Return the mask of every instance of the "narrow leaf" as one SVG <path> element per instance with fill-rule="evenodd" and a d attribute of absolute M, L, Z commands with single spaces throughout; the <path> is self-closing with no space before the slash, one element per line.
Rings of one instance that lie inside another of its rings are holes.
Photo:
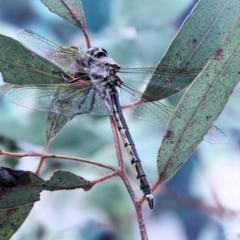
<path fill-rule="evenodd" d="M 53 139 L 63 128 L 66 124 L 67 122 L 71 120 L 71 118 L 66 116 L 50 112 L 50 113 L 47 114 L 46 127 L 46 134 L 47 138 Z"/>
<path fill-rule="evenodd" d="M 39 200 L 39 194 L 42 189 L 42 185 L 44 184 L 44 180 L 40 178 L 35 174 L 31 172 L 27 171 L 14 170 L 5 167 L 1 167 L 0 170 L 0 209 L 6 209 L 13 208 L 24 205 L 32 203 Z"/>
<path fill-rule="evenodd" d="M 173 176 L 175 172 L 179 169 L 201 141 L 214 122 L 221 113 L 235 87 L 239 81 L 240 51 L 240 15 L 235 23 L 228 31 L 225 37 L 211 58 L 203 71 L 192 84 L 181 100 L 175 112 L 170 121 L 158 155 L 157 162 L 159 175 L 162 180 L 166 180 Z"/>
<path fill-rule="evenodd" d="M 164 57 L 162 59 L 158 64 L 146 89 L 145 94 L 152 96 L 156 99 L 162 99 L 174 94 L 190 85 L 195 78 L 202 70 L 215 50 L 217 49 L 225 35 L 239 16 L 240 2 L 239 0 L 200 0 L 192 12 L 186 20 L 170 46 Z M 164 73 L 162 75 L 156 74 L 160 72 Z M 166 85 L 166 88 L 161 87 Z"/>
<path fill-rule="evenodd" d="M 33 206 L 33 204 L 31 204 L 29 205 L 23 206 L 18 208 L 5 210 L 0 210 L 0 239 L 3 240 L 7 240 L 11 238 L 14 233 L 18 230 L 27 217 L 31 210 Z"/>
<path fill-rule="evenodd" d="M 33 203 L 40 200 L 40 192 L 44 190 L 48 190 L 52 191 L 59 190 L 67 190 L 71 189 L 82 188 L 86 191 L 92 187 L 87 180 L 84 179 L 67 171 L 61 170 L 55 171 L 51 179 L 46 181 L 39 177 L 35 174 L 29 171 L 14 170 L 6 167 L 0 167 L 0 209 L 9 209 Z"/>
<path fill-rule="evenodd" d="M 50 84 L 63 83 L 62 77 L 60 73 L 64 74 L 63 70 L 62 70 L 52 63 L 30 51 L 27 49 L 17 41 L 9 37 L 0 34 L 0 71 L 2 74 L 4 82 L 12 83 L 17 84 Z"/>
<path fill-rule="evenodd" d="M 68 171 L 60 170 L 56 171 L 55 171 L 53 175 L 49 181 L 46 181 L 46 190 L 49 190 L 54 191 L 64 189 L 72 189 L 79 188 L 80 184 L 82 189 L 83 188 L 86 191 L 90 190 L 92 186 L 90 186 L 88 181 L 87 181 L 83 178 L 72 173 Z"/>
<path fill-rule="evenodd" d="M 75 25 L 81 28 L 86 28 L 86 25 L 84 13 L 81 1 L 79 0 L 50 0 L 52 1 L 46 0 L 41 0 L 41 1 L 44 5 L 48 7 L 51 12 L 55 13 L 66 20 L 70 23 Z"/>

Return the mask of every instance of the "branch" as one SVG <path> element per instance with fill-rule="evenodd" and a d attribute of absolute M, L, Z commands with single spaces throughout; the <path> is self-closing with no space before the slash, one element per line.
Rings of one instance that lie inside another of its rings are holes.
<path fill-rule="evenodd" d="M 88 160 L 88 159 L 71 156 L 64 155 L 54 154 L 45 153 L 44 156 L 46 158 L 56 158 L 60 159 L 69 160 L 86 163 L 98 166 L 104 168 L 114 171 L 117 171 L 115 167 L 97 162 L 92 160 Z M 18 158 L 29 157 L 41 157 L 42 155 L 43 154 L 37 153 L 17 153 L 7 152 L 1 149 L 0 150 L 0 155 L 18 157 Z"/>

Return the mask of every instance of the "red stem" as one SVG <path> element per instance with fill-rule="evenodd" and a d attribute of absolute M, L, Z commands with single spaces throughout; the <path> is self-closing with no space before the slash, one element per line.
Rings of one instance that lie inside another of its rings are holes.
<path fill-rule="evenodd" d="M 120 170 L 118 175 L 121 177 L 125 185 L 134 204 L 136 211 L 138 221 L 141 237 L 142 240 L 148 240 L 148 239 L 145 222 L 143 217 L 142 208 L 142 202 L 138 200 L 138 199 L 133 189 L 126 172 L 125 167 L 122 156 L 121 148 L 118 135 L 117 127 L 113 116 L 110 116 L 110 121 L 113 134 L 114 138 L 115 145 L 118 161 Z"/>
<path fill-rule="evenodd" d="M 125 168 L 124 166 L 122 154 L 121 149 L 121 147 L 118 135 L 118 131 L 115 123 L 114 118 L 113 116 L 110 116 L 110 121 L 113 134 L 113 135 L 115 146 L 116 151 L 117 155 L 118 163 L 121 170 Z"/>
<path fill-rule="evenodd" d="M 135 107 L 144 103 L 144 100 L 142 99 L 134 102 L 128 103 L 130 104 L 122 105 L 121 108 L 123 110 L 129 108 Z"/>
<path fill-rule="evenodd" d="M 84 35 L 87 47 L 88 48 L 92 47 L 91 46 L 91 44 L 89 36 L 86 28 L 84 27 L 80 27 Z"/>
<path fill-rule="evenodd" d="M 71 7 L 67 5 L 67 3 L 63 0 L 61 0 L 62 2 L 66 7 L 71 15 L 76 21 L 77 22 L 79 27 L 82 31 L 84 35 L 87 47 L 88 48 L 92 47 L 91 46 L 90 40 L 86 27 L 82 25 L 78 18 L 77 13 L 75 13 Z"/>
<path fill-rule="evenodd" d="M 45 153 L 44 157 L 47 158 L 56 158 L 60 159 L 76 161 L 90 164 L 98 166 L 104 168 L 114 171 L 118 171 L 115 168 L 109 165 L 108 165 L 93 161 L 94 160 L 89 160 L 82 158 L 70 156 L 61 155 L 55 154 L 51 154 Z M 32 153 L 14 153 L 8 152 L 1 150 L 0 153 L 0 155 L 8 156 L 12 156 L 20 158 L 25 157 L 30 157 L 34 156 L 37 157 L 42 156 L 42 154 Z"/>
<path fill-rule="evenodd" d="M 46 157 L 45 156 L 48 149 L 49 145 L 51 141 L 51 138 L 48 138 L 44 147 L 41 157 L 39 164 L 37 168 L 36 173 L 38 176 L 40 173 L 40 171 L 42 167 L 44 161 Z"/>

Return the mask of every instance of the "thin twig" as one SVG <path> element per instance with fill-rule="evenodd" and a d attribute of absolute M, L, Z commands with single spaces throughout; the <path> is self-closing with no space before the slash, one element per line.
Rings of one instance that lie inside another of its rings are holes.
<path fill-rule="evenodd" d="M 51 154 L 47 153 L 43 156 L 46 158 L 55 158 L 60 159 L 69 160 L 86 163 L 98 166 L 104 168 L 114 171 L 117 171 L 115 167 L 97 162 L 92 160 L 88 160 L 88 159 L 71 156 L 55 154 Z M 15 153 L 3 151 L 1 148 L 0 155 L 18 157 L 18 158 L 29 157 L 40 157 L 43 155 L 39 153 Z"/>
<path fill-rule="evenodd" d="M 72 17 L 73 18 L 75 19 L 78 24 L 79 27 L 82 31 L 84 35 L 87 47 L 90 48 L 91 46 L 90 40 L 86 27 L 82 25 L 82 24 L 78 18 L 78 16 L 76 12 L 63 0 L 61 0 L 64 5 L 65 5 Z"/>
<path fill-rule="evenodd" d="M 122 156 L 121 148 L 119 140 L 118 133 L 115 121 L 113 116 L 110 116 L 110 121 L 114 139 L 117 156 L 120 170 L 119 175 L 122 179 L 132 200 L 135 207 L 138 221 L 141 237 L 142 240 L 148 240 L 148 239 L 145 222 L 143 217 L 142 208 L 142 202 L 138 200 L 138 199 L 133 188 L 126 172 L 125 167 Z"/>
<path fill-rule="evenodd" d="M 101 182 L 102 182 L 111 178 L 119 175 L 119 172 L 117 171 L 114 172 L 110 174 L 106 175 L 105 176 L 95 180 L 90 181 L 91 184 L 95 184 Z"/>
<path fill-rule="evenodd" d="M 39 175 L 40 173 L 41 168 L 46 157 L 45 156 L 47 152 L 49 145 L 51 141 L 51 140 L 50 136 L 48 139 L 47 137 L 47 140 L 43 150 L 39 164 L 36 171 L 36 174 Z"/>
<path fill-rule="evenodd" d="M 110 120 L 111 126 L 112 131 L 115 145 L 115 148 L 117 156 L 118 163 L 120 168 L 124 168 L 123 157 L 122 155 L 120 142 L 119 140 L 117 128 L 115 123 L 114 118 L 113 116 L 110 116 Z"/>

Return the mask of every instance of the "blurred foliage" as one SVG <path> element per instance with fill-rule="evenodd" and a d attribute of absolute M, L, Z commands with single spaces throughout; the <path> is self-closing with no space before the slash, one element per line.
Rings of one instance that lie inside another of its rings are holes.
<path fill-rule="evenodd" d="M 4 149 L 5 151 L 12 152 L 16 152 L 22 149 L 19 147 L 17 142 L 4 136 L 0 136 L 0 149 Z M 18 165 L 19 161 L 18 158 L 11 156 L 1 156 L 1 158 L 4 163 L 4 165 L 11 166 L 9 167 L 14 168 Z"/>
<path fill-rule="evenodd" d="M 237 153 L 239 149 L 239 112 L 238 107 L 239 97 L 238 90 L 233 95 L 217 124 L 228 136 L 229 142 L 221 146 L 203 143 L 172 179 L 165 183 L 156 192 L 156 208 L 145 217 L 150 239 L 177 239 L 202 240 L 237 239 L 236 223 L 233 218 L 231 227 L 223 214 L 204 211 L 197 205 L 193 207 L 178 198 L 165 194 L 162 188 L 166 188 L 176 192 L 181 196 L 187 196 L 191 199 L 202 200 L 214 206 L 219 202 L 228 209 L 239 211 L 239 199 L 234 183 L 239 182 L 239 157 Z M 86 240 L 99 239 L 139 239 L 138 228 L 132 204 L 120 179 L 113 179 L 93 187 L 91 191 L 85 193 L 75 190 L 41 194 L 41 201 L 36 203 L 29 217 L 17 233 L 13 236 L 12 240 L 28 239 L 57 240 L 82 239 Z M 178 27 L 186 15 L 186 9 L 195 2 L 190 0 L 178 1 L 154 0 L 149 4 L 143 0 L 104 0 L 82 0 L 86 15 L 86 20 L 93 46 L 100 46 L 106 48 L 115 61 L 121 64 L 134 64 L 157 63 L 166 50 Z M 0 26 L 1 34 L 15 36 L 15 32 L 20 28 L 30 29 L 63 45 L 74 44 L 86 49 L 83 36 L 78 29 L 50 12 L 39 1 L 25 0 L 10 0 L 2 2 L 0 9 Z M 114 165 L 116 159 L 109 121 L 106 117 L 91 117 L 75 118 L 69 122 L 63 130 L 52 142 L 49 152 L 83 157 Z M 0 97 L 0 134 L 3 139 L 9 139 L 21 147 L 16 151 L 34 151 L 40 153 L 45 142 L 45 133 L 46 113 L 30 111 L 7 102 L 2 91 Z M 151 184 L 157 179 L 156 164 L 156 157 L 163 129 L 143 121 L 127 119 L 132 134 Z M 60 167 L 71 171 L 88 179 L 94 179 L 107 173 L 105 170 L 95 168 L 74 162 L 48 159 L 44 166 L 42 177 L 48 179 L 54 170 Z M 20 159 L 18 165 L 8 162 L 7 167 L 15 165 L 17 169 L 35 170 L 38 163 L 37 157 L 28 159 Z M 128 160 L 126 160 L 127 171 L 132 178 L 137 192 L 138 188 Z M 174 106 L 177 102 L 181 93 L 169 99 Z M 6 165 L 7 158 L 0 158 L 0 163 Z M 2 144 L 0 148 L 11 151 L 6 144 Z"/>

